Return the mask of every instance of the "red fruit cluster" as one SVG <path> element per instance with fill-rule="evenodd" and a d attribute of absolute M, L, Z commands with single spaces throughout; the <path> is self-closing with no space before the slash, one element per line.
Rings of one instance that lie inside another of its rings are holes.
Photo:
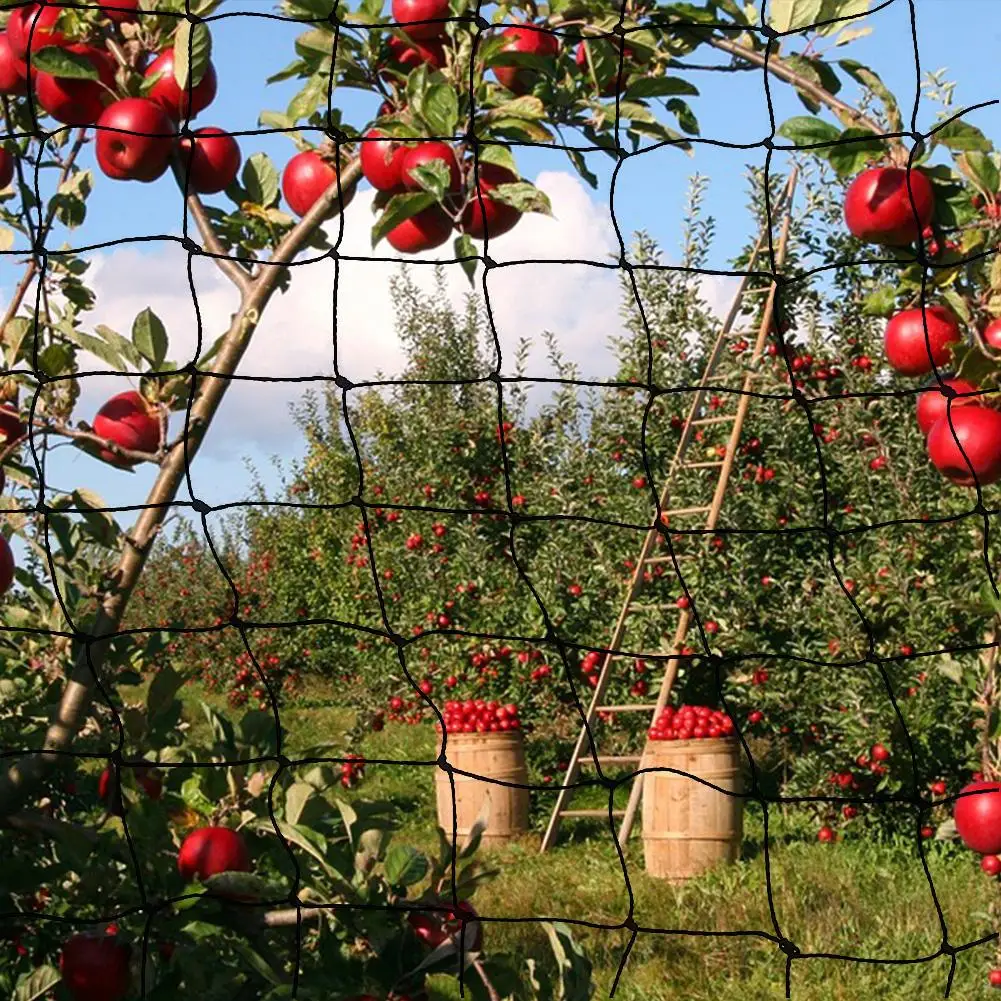
<path fill-rule="evenodd" d="M 445 703 L 443 715 L 446 732 L 459 733 L 492 733 L 519 730 L 521 726 L 517 707 L 514 703 L 503 704 L 493 701 L 487 702 L 481 699 L 463 701 L 449 701 Z M 435 729 L 441 733 L 441 724 L 435 723 Z"/>
<path fill-rule="evenodd" d="M 682 705 L 676 709 L 669 706 L 665 708 L 648 731 L 648 735 L 651 740 L 677 740 L 726 738 L 734 733 L 734 725 L 732 719 L 724 712 L 705 706 L 696 706 Z"/>
<path fill-rule="evenodd" d="M 917 418 L 931 462 L 947 479 L 962 486 L 986 485 L 1001 479 L 1001 413 L 976 397 L 977 387 L 963 379 L 939 378 L 918 396 Z M 902 246 L 922 239 L 930 240 L 928 251 L 934 256 L 940 249 L 930 225 L 936 205 L 932 184 L 922 171 L 878 166 L 861 173 L 850 186 L 845 199 L 845 219 L 851 233 L 860 239 L 889 246 Z M 883 337 L 887 361 L 898 374 L 911 377 L 924 377 L 950 364 L 953 348 L 964 340 L 959 319 L 944 305 L 929 305 L 900 311 L 889 320 Z M 991 346 L 1001 329 L 996 320 L 983 331 L 984 342 Z M 883 468 L 885 457 L 870 460 L 872 469 Z M 866 372 L 871 368 L 871 359 L 864 358 Z M 862 358 L 852 362 L 861 368 Z"/>
<path fill-rule="evenodd" d="M 516 208 L 488 196 L 497 186 L 516 182 L 519 178 L 508 169 L 491 163 L 476 163 L 471 158 L 460 164 L 453 146 L 441 141 L 423 141 L 410 144 L 395 140 L 378 129 L 370 129 L 361 142 L 360 161 L 363 175 L 384 198 L 422 189 L 416 170 L 436 164 L 446 168 L 448 175 L 446 205 L 459 216 L 456 224 L 443 206 L 436 204 L 403 221 L 387 234 L 387 240 L 394 249 L 402 253 L 415 253 L 432 249 L 443 244 L 455 228 L 475 239 L 496 238 L 514 227 L 522 215 Z"/>
<path fill-rule="evenodd" d="M 450 939 L 461 937 L 465 940 L 461 943 L 465 952 L 479 952 L 482 947 L 482 928 L 475 910 L 469 903 L 460 903 L 456 911 L 426 913 L 414 911 L 408 915 L 407 920 L 416 935 L 429 950 L 434 950 Z M 463 936 L 463 919 L 466 919 L 465 932 Z"/>
<path fill-rule="evenodd" d="M 354 753 L 346 755 L 346 759 L 341 765 L 341 785 L 345 788 L 350 788 L 358 784 L 364 777 L 366 761 L 364 757 Z"/>

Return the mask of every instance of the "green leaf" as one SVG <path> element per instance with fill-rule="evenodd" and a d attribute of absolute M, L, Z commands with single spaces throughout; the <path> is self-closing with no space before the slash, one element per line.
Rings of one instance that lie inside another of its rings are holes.
<path fill-rule="evenodd" d="M 32 68 L 59 78 L 87 80 L 100 80 L 99 72 L 93 61 L 85 56 L 57 46 L 50 46 L 32 53 Z"/>
<path fill-rule="evenodd" d="M 73 348 L 64 344 L 53 343 L 45 347 L 39 354 L 38 358 L 39 366 L 46 375 L 53 378 L 64 376 L 71 370 L 74 362 L 75 352 Z"/>
<path fill-rule="evenodd" d="M 57 969 L 48 965 L 43 965 L 28 973 L 23 974 L 18 978 L 11 1001 L 36 1001 L 51 991 L 61 980 L 61 975 Z"/>
<path fill-rule="evenodd" d="M 8 368 L 15 368 L 20 357 L 22 346 L 27 335 L 32 329 L 32 321 L 24 317 L 16 317 L 9 322 L 4 332 L 5 357 Z"/>
<path fill-rule="evenodd" d="M 1001 186 L 1001 175 L 996 164 L 987 153 L 980 151 L 969 151 L 958 157 L 959 166 L 984 193 L 990 195 L 996 194 Z"/>
<path fill-rule="evenodd" d="M 147 713 L 151 719 L 158 715 L 171 705 L 177 693 L 183 685 L 185 680 L 183 676 L 167 665 L 158 670 L 154 676 L 149 688 L 146 701 Z"/>
<path fill-rule="evenodd" d="M 974 126 L 957 118 L 932 132 L 932 140 L 956 151 L 978 151 L 984 153 L 991 152 L 992 144 L 982 132 Z"/>
<path fill-rule="evenodd" d="M 665 76 L 639 77 L 630 84 L 625 93 L 625 97 L 632 100 L 654 97 L 675 96 L 698 96 L 699 92 L 697 88 L 688 81 L 677 78 Z"/>
<path fill-rule="evenodd" d="M 428 88 L 424 99 L 422 116 L 429 127 L 432 135 L 450 138 L 455 132 L 458 124 L 459 108 L 457 92 L 450 84 L 433 84 Z"/>
<path fill-rule="evenodd" d="M 285 819 L 290 824 L 297 824 L 307 803 L 315 793 L 314 787 L 304 782 L 295 782 L 285 791 Z"/>
<path fill-rule="evenodd" d="M 428 858 L 409 845 L 394 845 L 387 853 L 384 864 L 386 878 L 391 886 L 408 886 L 416 884 L 423 880 L 429 869 Z"/>
<path fill-rule="evenodd" d="M 862 308 L 862 313 L 866 316 L 889 317 L 895 309 L 897 290 L 889 286 L 884 286 L 877 289 L 865 298 Z"/>
<path fill-rule="evenodd" d="M 75 488 L 72 494 L 72 501 L 80 511 L 86 525 L 92 536 L 102 545 L 109 548 L 117 543 L 121 534 L 121 530 L 111 513 L 103 509 L 108 507 L 101 497 L 85 488 Z"/>
<path fill-rule="evenodd" d="M 821 18 L 823 0 L 772 0 L 768 5 L 768 24 L 776 31 L 782 33 L 800 30 L 818 22 Z"/>
<path fill-rule="evenodd" d="M 211 817 L 215 810 L 215 804 L 202 792 L 200 776 L 196 775 L 189 778 L 183 782 L 180 793 L 185 804 L 188 808 L 205 817 Z"/>
<path fill-rule="evenodd" d="M 399 224 L 438 202 L 436 195 L 423 191 L 393 196 L 387 204 L 386 208 L 372 230 L 372 246 L 374 247 L 392 230 Z"/>
<path fill-rule="evenodd" d="M 510 149 L 502 144 L 489 144 L 481 148 L 478 155 L 479 163 L 489 163 L 503 168 L 510 171 L 517 177 L 519 172 L 515 159 Z"/>
<path fill-rule="evenodd" d="M 459 262 L 469 282 L 473 286 L 479 262 L 475 245 L 471 237 L 467 234 L 460 234 L 455 239 L 453 244 L 455 257 Z"/>
<path fill-rule="evenodd" d="M 546 194 L 529 182 L 515 182 L 496 186 L 490 192 L 490 199 L 510 205 L 522 212 L 533 212 L 551 216 L 552 212 L 550 200 Z"/>
<path fill-rule="evenodd" d="M 175 35 L 173 50 L 174 54 L 173 65 L 175 81 L 182 91 L 188 90 L 189 84 L 193 88 L 201 83 L 210 62 L 212 42 L 208 26 L 203 22 L 193 23 L 184 18 L 180 23 Z"/>
<path fill-rule="evenodd" d="M 846 129 L 841 133 L 837 142 L 827 153 L 827 158 L 838 177 L 844 180 L 853 177 L 863 169 L 873 160 L 885 153 L 886 147 L 883 141 L 878 138 L 868 129 L 853 127 Z"/>
<path fill-rule="evenodd" d="M 592 991 L 591 984 L 592 966 L 580 946 L 574 940 L 568 926 L 558 923 L 542 923 L 549 938 L 559 974 L 559 980 L 555 997 L 561 1001 L 589 1001 Z"/>
<path fill-rule="evenodd" d="M 410 177 L 417 181 L 421 189 L 434 195 L 436 201 L 443 200 L 451 182 L 451 174 L 448 166 L 441 160 L 432 160 L 409 170 Z"/>
<path fill-rule="evenodd" d="M 283 981 L 266 960 L 262 957 L 248 944 L 246 940 L 238 936 L 230 936 L 231 940 L 230 945 L 251 969 L 273 986 L 278 987 L 283 986 Z"/>
<path fill-rule="evenodd" d="M 885 109 L 890 132 L 894 133 L 903 132 L 903 122 L 896 99 L 883 83 L 880 78 L 874 71 L 855 60 L 849 59 L 843 59 L 838 62 L 839 66 L 861 85 L 868 88 L 881 100 Z"/>
<path fill-rule="evenodd" d="M 278 199 L 280 187 L 280 175 L 268 155 L 264 153 L 257 153 L 250 156 L 245 163 L 241 177 L 242 184 L 253 203 L 266 208 L 275 205 Z"/>
<path fill-rule="evenodd" d="M 800 76 L 804 77 L 808 81 L 832 94 L 836 94 L 841 89 L 841 83 L 837 75 L 829 65 L 818 58 L 812 58 L 794 53 L 784 57 L 785 64 Z M 821 103 L 815 98 L 797 87 L 797 93 L 801 100 L 811 112 L 816 113 L 821 109 Z"/>
<path fill-rule="evenodd" d="M 137 315 L 132 328 L 132 340 L 140 354 L 150 363 L 153 369 L 157 369 L 165 359 L 168 347 L 168 337 L 163 323 L 151 309 L 148 307 Z"/>
<path fill-rule="evenodd" d="M 777 134 L 789 139 L 798 147 L 815 146 L 822 144 L 833 144 L 841 137 L 841 131 L 837 126 L 812 116 L 795 116 L 782 123 L 777 130 Z M 826 155 L 826 150 L 821 148 L 815 151 L 820 154 Z"/>
<path fill-rule="evenodd" d="M 142 358 L 132 342 L 120 334 L 105 325 L 100 324 L 95 327 L 95 332 L 108 343 L 115 352 L 125 358 L 132 368 L 137 369 L 142 368 Z"/>
<path fill-rule="evenodd" d="M 700 130 L 698 121 L 688 104 L 679 98 L 673 98 L 666 102 L 666 108 L 676 115 L 680 128 L 686 133 L 690 135 L 698 135 Z"/>

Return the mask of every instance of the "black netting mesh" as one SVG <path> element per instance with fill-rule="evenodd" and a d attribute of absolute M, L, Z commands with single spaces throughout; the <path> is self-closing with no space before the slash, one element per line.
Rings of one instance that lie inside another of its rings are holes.
<path fill-rule="evenodd" d="M 183 512 L 200 523 L 202 533 L 217 560 L 218 571 L 225 576 L 232 591 L 234 611 L 231 619 L 218 628 L 238 631 L 247 656 L 273 708 L 278 744 L 275 756 L 255 762 L 261 766 L 273 765 L 279 770 L 271 780 L 273 784 L 282 770 L 293 770 L 322 761 L 339 764 L 346 758 L 292 760 L 285 752 L 278 708 L 279 698 L 259 660 L 252 637 L 254 629 L 284 629 L 288 624 L 250 621 L 240 613 L 240 591 L 214 541 L 210 519 L 218 510 L 198 497 L 189 467 L 190 443 L 200 442 L 200 430 L 193 422 L 191 402 L 183 418 L 185 460 L 183 474 L 171 490 L 161 493 L 148 508 L 115 507 L 108 512 L 139 517 L 138 537 L 151 542 L 155 536 L 150 527 L 161 521 L 167 510 Z M 293 281 L 297 280 L 295 270 L 327 260 L 334 276 L 333 331 L 333 373 L 329 379 L 342 394 L 345 427 L 358 464 L 358 494 L 347 504 L 329 505 L 331 509 L 354 511 L 365 526 L 366 550 L 374 588 L 382 614 L 382 624 L 365 632 L 372 639 L 388 639 L 394 648 L 399 668 L 416 693 L 420 692 L 419 671 L 414 668 L 413 647 L 425 641 L 423 636 L 403 635 L 393 627 L 393 618 L 388 608 L 380 562 L 369 531 L 372 507 L 395 508 L 383 498 L 376 500 L 367 493 L 362 454 L 353 432 L 348 407 L 350 395 L 377 385 L 373 382 L 354 383 L 339 370 L 338 354 L 345 339 L 360 335 L 358 331 L 339 329 L 337 304 L 343 261 L 367 260 L 343 254 L 339 250 L 343 237 L 343 223 L 334 223 L 338 230 L 333 249 L 319 256 L 307 249 L 291 263 Z M 761 87 L 767 100 L 771 129 L 770 135 L 754 148 L 764 148 L 764 176 L 761 190 L 767 223 L 761 260 L 750 276 L 755 287 L 778 283 L 773 305 L 777 329 L 784 329 L 784 290 L 804 276 L 783 273 L 776 258 L 782 215 L 775 212 L 776 191 L 781 191 L 787 176 L 776 181 L 775 159 L 791 147 L 779 141 L 771 94 L 776 85 L 768 72 L 767 63 L 779 36 L 766 26 L 756 29 L 768 42 L 759 74 L 742 74 L 734 84 L 744 88 Z M 525 514 L 512 502 L 517 491 L 512 485 L 512 472 L 507 445 L 502 434 L 499 438 L 504 484 L 503 498 L 497 508 L 478 511 L 482 514 L 500 513 L 507 520 L 512 563 L 527 594 L 536 603 L 545 628 L 538 637 L 483 635 L 483 639 L 546 645 L 562 663 L 575 708 L 582 722 L 587 714 L 588 692 L 580 690 L 569 667 L 581 649 L 577 643 L 564 636 L 549 614 L 543 594 L 519 558 L 518 527 L 542 520 L 560 522 L 559 516 Z M 650 148 L 631 153 L 617 125 L 614 152 L 617 162 L 612 175 L 609 209 L 619 244 L 620 260 L 604 264 L 586 261 L 583 252 L 579 261 L 567 260 L 561 263 L 618 269 L 633 292 L 636 310 L 646 329 L 650 360 L 645 379 L 629 387 L 644 392 L 648 407 L 642 421 L 645 440 L 648 414 L 658 398 L 671 393 L 693 394 L 697 387 L 656 385 L 653 369 L 653 333 L 647 324 L 644 303 L 638 282 L 641 273 L 669 267 L 646 263 L 639 267 L 629 258 L 629 249 L 616 215 L 615 192 L 623 166 L 631 157 L 647 155 Z M 599 769 L 594 777 L 580 776 L 575 785 L 579 788 L 596 788 L 607 792 L 609 816 L 608 837 L 615 841 L 629 904 L 627 917 L 620 923 L 608 924 L 559 915 L 559 921 L 599 930 L 625 929 L 629 934 L 614 985 L 618 986 L 627 969 L 630 952 L 639 934 L 670 934 L 672 929 L 643 927 L 634 919 L 634 900 L 629 866 L 617 837 L 617 819 L 611 815 L 617 789 L 631 786 L 635 773 L 613 778 L 602 774 Z M 491 329 L 494 369 L 477 382 L 491 385 L 496 391 L 498 428 L 506 421 L 505 395 L 515 383 L 529 381 L 504 374 L 505 348 L 494 323 L 489 276 L 507 265 L 492 260 L 489 235 L 482 245 L 477 279 Z M 41 190 L 29 164 L 19 164 L 19 177 L 35 190 L 36 209 L 27 214 L 33 242 L 32 252 L 38 275 L 44 277 L 53 262 L 57 262 L 62 252 L 45 241 L 52 227 L 52 218 L 46 218 Z M 917 960 L 867 959 L 861 957 L 806 953 L 783 933 L 772 899 L 771 875 L 768 871 L 769 906 L 774 920 L 772 926 L 741 933 L 772 942 L 785 957 L 786 993 L 789 997 L 794 961 L 812 956 L 861 962 L 909 963 Z M 84 680 L 90 671 L 94 672 L 97 699 L 112 709 L 119 732 L 124 735 L 124 723 L 114 707 L 116 702 L 101 678 L 100 665 L 107 643 L 84 631 L 47 634 L 68 636 L 83 648 L 78 675 Z M 196 358 L 202 357 L 209 345 L 203 334 L 200 307 L 192 270 L 196 258 L 215 255 L 200 244 L 186 213 L 180 237 L 168 235 L 140 238 L 177 241 L 189 255 L 188 279 L 198 330 Z M 714 679 L 717 699 L 725 709 L 728 702 L 723 680 L 729 661 L 713 654 L 702 616 L 696 608 L 693 612 L 695 651 L 708 675 Z M 942 929 L 942 945 L 937 953 L 920 958 L 930 964 L 944 955 L 950 958 L 950 985 L 958 952 L 988 941 L 989 937 L 961 944 L 952 942 L 926 860 L 921 856 Z M 341 129 L 339 114 L 332 111 L 337 98 L 332 82 L 328 95 L 328 120 L 326 129 L 301 128 L 302 134 L 317 142 L 327 139 L 338 150 L 355 148 L 355 140 Z M 814 433 L 824 496 L 824 522 L 820 530 L 828 548 L 830 570 L 843 589 L 845 579 L 834 558 L 840 532 L 829 520 L 828 499 L 819 436 Z M 435 762 L 424 760 L 402 762 L 396 759 L 369 760 L 368 765 L 409 765 L 414 769 L 415 781 L 426 785 L 429 773 L 435 766 L 446 771 L 454 788 L 455 770 L 448 757 L 448 735 L 446 731 L 440 758 Z M 866 660 L 880 675 L 906 742 L 909 738 L 905 719 L 899 708 L 886 662 L 877 654 L 877 640 L 869 629 L 869 649 Z M 764 853 L 767 861 L 769 846 L 769 824 L 773 811 L 780 808 L 784 800 L 771 793 L 766 796 L 758 786 L 757 774 L 752 767 L 752 781 L 745 798 L 757 802 L 764 820 Z M 810 401 L 799 389 L 793 388 L 786 397 L 762 396 L 750 390 L 751 408 L 762 397 L 772 404 L 791 401 L 793 408 L 788 420 L 804 419 L 812 430 L 815 420 Z M 207 19 L 209 24 L 228 17 L 255 17 L 258 23 L 263 49 L 267 47 L 269 21 L 286 20 L 277 14 L 244 8 L 238 11 L 224 12 Z M 146 915 L 147 938 L 143 949 L 149 948 L 148 939 L 160 909 L 169 905 L 149 899 L 141 879 L 137 885 L 138 899 L 135 912 Z M 642 19 L 645 25 L 661 31 L 677 31 L 683 28 L 710 30 L 715 26 L 697 22 L 684 23 L 674 17 L 662 22 L 653 8 Z M 183 371 L 190 380 L 192 402 L 216 380 L 211 370 L 201 369 L 192 360 Z M 486 14 L 479 9 L 466 20 L 475 53 L 482 40 L 499 26 L 488 22 Z M 298 896 L 301 880 L 294 852 L 289 847 L 289 859 L 297 874 L 288 897 L 271 905 L 306 910 L 313 905 Z M 31 455 L 41 478 L 37 511 L 45 513 L 46 478 L 45 473 L 46 453 L 31 443 Z M 431 503 L 420 507 L 399 504 L 398 510 L 464 517 L 471 513 L 465 508 L 439 507 Z M 677 529 L 669 529 L 661 522 L 659 503 L 652 522 L 661 534 L 666 555 L 674 557 Z M 912 156 L 925 140 L 917 126 L 917 99 L 903 137 L 912 144 Z M 919 821 L 928 804 L 915 785 L 914 793 L 897 798 L 896 803 L 912 806 Z M 531 923 L 554 919 L 547 914 L 528 914 L 516 917 L 481 916 L 484 923 L 521 921 Z M 994 584 L 993 572 L 987 556 L 988 520 L 978 487 L 977 509 L 984 519 L 984 561 L 989 580 Z M 328 618 L 314 610 L 303 624 L 354 628 L 351 624 Z M 653 464 L 642 444 L 647 484 L 660 484 L 663 470 Z M 920 57 L 915 22 L 917 4 L 909 0 L 914 63 L 920 71 Z M 636 525 L 595 516 L 590 523 L 630 531 L 637 540 Z M 686 138 L 698 152 L 703 144 L 735 149 L 747 149 L 751 147 L 708 139 Z M 735 404 L 743 392 L 732 385 L 714 386 L 711 379 L 708 392 L 722 392 Z M 37 316 L 46 309 L 46 284 L 38 280 L 34 308 Z M 458 266 L 461 262 L 444 254 L 435 261 L 414 260 L 413 267 L 426 267 L 442 263 Z M 44 388 L 43 367 L 36 351 L 31 373 L 26 373 Z M 252 308 L 244 311 L 246 338 L 253 334 L 258 319 Z M 126 815 L 124 826 L 135 872 L 142 869 L 129 836 L 129 820 Z M 673 568 L 684 591 L 688 595 L 685 566 L 674 559 Z M 420 695 L 439 720 L 443 722 L 439 700 L 424 694 Z M 484 142 L 473 136 L 465 137 L 478 161 Z M 609 383 L 600 381 L 576 380 L 574 387 L 606 388 Z M 584 155 L 600 149 L 593 145 L 559 147 Z M 108 763 L 115 771 L 127 763 L 118 751 L 112 755 Z M 73 624 L 74 614 L 57 588 L 66 621 Z M 5 748 L 4 757 L 9 764 L 27 749 Z M 687 930 L 684 935 L 696 936 L 731 935 L 706 930 Z M 332 15 L 336 46 L 345 27 Z M 640 652 L 634 648 L 607 651 L 613 655 L 637 656 Z M 865 615 L 846 589 L 846 594 L 868 630 Z M 715 528 L 705 536 L 727 537 L 728 528 Z M 298 987 L 298 972 L 293 970 L 290 996 L 294 996 Z M 753 526 L 737 526 L 735 531 L 746 534 L 756 531 Z M 40 124 L 33 137 L 44 141 L 46 133 Z M 55 562 L 49 550 L 49 569 L 55 579 Z M 134 554 L 137 560 L 149 554 L 147 546 Z M 788 370 L 790 387 L 797 380 L 790 364 Z M 219 767 L 220 762 L 202 762 L 197 767 Z M 280 278 L 278 267 L 271 281 L 273 290 Z M 73 750 L 59 750 L 57 755 L 76 756 Z M 223 377 L 228 383 L 234 378 L 258 379 L 240 375 Z M 622 552 L 622 559 L 636 556 L 636 552 Z M 706 269 L 698 269 L 698 274 L 720 274 Z M 701 537 L 698 529 L 683 534 Z M 277 837 L 282 837 L 272 810 Z M 716 482 L 711 480 L 706 503 Z M 268 273 L 268 265 L 260 265 L 262 274 Z M 741 278 L 745 274 L 740 271 L 728 272 Z M 76 251 L 100 249 L 93 245 Z M 444 385 L 462 385 L 461 379 Z M 555 792 L 551 785 L 540 791 Z M 453 136 L 433 137 L 451 141 Z M 668 660 L 666 653 L 660 660 L 661 665 Z M 741 735 L 744 750 L 751 753 Z M 117 914 L 110 916 L 120 920 L 125 915 Z M 72 923 L 72 914 L 62 919 Z M 899 37 L 894 44 L 905 44 Z M 266 298 L 257 303 L 263 308 Z M 453 876 L 457 864 L 453 858 Z M 179 496 L 186 492 L 189 499 Z M 613 624 L 607 623 L 609 633 Z M 246 340 L 238 348 L 246 347 Z"/>

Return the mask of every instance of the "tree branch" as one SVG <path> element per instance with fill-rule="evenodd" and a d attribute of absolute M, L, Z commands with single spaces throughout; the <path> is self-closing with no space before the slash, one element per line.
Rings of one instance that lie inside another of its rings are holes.
<path fill-rule="evenodd" d="M 189 192 L 185 199 L 187 208 L 195 222 L 204 246 L 209 252 L 218 267 L 239 289 L 244 295 L 249 294 L 252 282 L 250 274 L 235 260 L 229 256 L 212 227 L 198 193 Z M 186 172 L 179 155 L 175 152 L 171 164 L 173 172 L 182 193 L 186 190 Z"/>
<path fill-rule="evenodd" d="M 840 100 L 821 87 L 793 70 L 779 57 L 773 54 L 765 55 L 723 37 L 711 36 L 705 40 L 715 48 L 763 68 L 778 78 L 793 85 L 797 89 L 827 107 L 834 112 L 846 127 L 859 126 L 870 130 L 879 136 L 886 136 L 879 124 L 854 107 Z M 888 137 L 893 144 L 900 145 L 900 140 L 895 137 Z"/>
<path fill-rule="evenodd" d="M 153 543 L 185 477 L 186 468 L 198 452 L 206 432 L 223 399 L 265 309 L 288 266 L 324 220 L 339 213 L 338 193 L 349 194 L 361 178 L 360 160 L 356 157 L 341 170 L 340 183 L 333 183 L 305 217 L 288 234 L 241 297 L 241 302 L 224 337 L 212 371 L 201 376 L 202 381 L 191 405 L 188 440 L 165 457 L 143 511 L 134 526 L 112 578 L 115 588 L 106 592 L 88 643 L 82 646 L 71 669 L 59 707 L 47 731 L 43 749 L 25 754 L 0 775 L 0 817 L 17 810 L 44 774 L 63 758 L 58 752 L 68 746 L 84 722 L 91 705 L 97 677 L 107 654 L 109 640 L 121 626 L 128 602 L 142 572 Z"/>

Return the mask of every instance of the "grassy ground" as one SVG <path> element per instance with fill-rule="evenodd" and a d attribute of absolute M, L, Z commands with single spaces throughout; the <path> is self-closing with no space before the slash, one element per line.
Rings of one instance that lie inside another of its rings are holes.
<path fill-rule="evenodd" d="M 925 843 L 933 891 L 914 844 L 878 844 L 856 839 L 825 846 L 813 840 L 811 828 L 771 807 L 767 867 L 763 846 L 764 819 L 760 805 L 750 804 L 746 814 L 742 860 L 677 889 L 644 874 L 641 839 L 635 835 L 625 849 L 625 874 L 604 825 L 578 821 L 554 851 L 540 856 L 537 833 L 488 857 L 498 876 L 479 890 L 475 903 L 483 918 L 551 918 L 620 925 L 631 915 L 642 931 L 638 934 L 614 997 L 627 1001 L 754 1001 L 785 997 L 786 955 L 770 937 L 779 932 L 805 956 L 790 963 L 791 997 L 810 1001 L 910 1001 L 945 996 L 951 958 L 937 954 L 943 946 L 943 920 L 949 945 L 959 947 L 992 933 L 986 912 L 990 894 L 998 888 L 980 872 L 975 858 L 948 843 Z M 390 800 L 398 806 L 399 839 L 430 849 L 435 845 L 434 769 L 370 763 L 363 785 L 346 795 Z M 288 756 L 338 737 L 347 721 L 332 692 L 303 707 L 282 710 Z M 360 750 L 369 760 L 431 760 L 435 754 L 432 727 L 392 726 L 367 738 Z M 630 933 L 621 928 L 575 931 L 595 966 L 597 997 L 608 997 Z M 491 950 L 547 961 L 546 940 L 533 921 L 487 924 L 486 933 Z M 958 953 L 950 996 L 964 1000 L 990 997 L 985 974 L 994 961 L 991 943 Z M 458 998 L 457 991 L 442 983 L 432 1001 Z M 202 694 L 189 688 L 192 700 Z"/>

